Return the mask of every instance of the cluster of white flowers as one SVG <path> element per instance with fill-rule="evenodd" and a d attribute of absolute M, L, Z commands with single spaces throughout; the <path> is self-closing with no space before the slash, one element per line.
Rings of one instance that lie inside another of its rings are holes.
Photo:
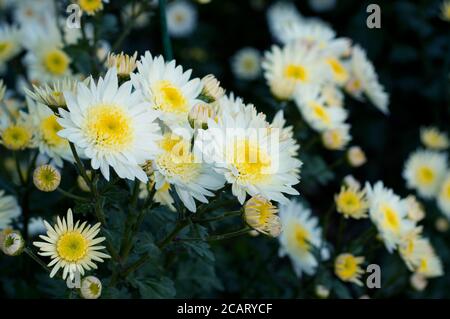
<path fill-rule="evenodd" d="M 283 100 L 294 100 L 304 119 L 311 128 L 321 133 L 324 146 L 329 149 L 336 150 L 343 149 L 351 139 L 350 132 L 350 125 L 345 122 L 348 116 L 348 112 L 344 107 L 344 100 L 343 91 L 358 99 L 368 98 L 376 107 L 384 113 L 388 113 L 388 96 L 379 82 L 373 66 L 360 46 L 352 44 L 348 38 L 338 38 L 335 31 L 324 22 L 315 18 L 304 18 L 292 4 L 281 2 L 274 4 L 268 11 L 268 17 L 269 27 L 273 36 L 282 46 L 274 45 L 265 55 L 262 65 L 265 77 L 272 93 L 277 98 Z"/>
<path fill-rule="evenodd" d="M 381 181 L 372 185 L 366 183 L 366 189 L 369 206 L 369 215 L 371 220 L 378 230 L 379 236 L 389 252 L 398 250 L 409 269 L 425 277 L 435 277 L 443 275 L 443 268 L 440 259 L 436 254 L 429 240 L 422 236 L 422 227 L 416 224 L 425 215 L 421 204 L 412 196 L 403 199 L 394 193 L 392 189 L 385 187 Z"/>
<path fill-rule="evenodd" d="M 428 200 L 435 199 L 439 208 L 446 217 L 450 219 L 450 171 L 448 165 L 448 149 L 450 145 L 448 135 L 435 127 L 425 127 L 420 129 L 420 138 L 425 149 L 421 148 L 411 153 L 405 164 L 403 174 L 407 187 L 414 190 L 423 198 Z"/>

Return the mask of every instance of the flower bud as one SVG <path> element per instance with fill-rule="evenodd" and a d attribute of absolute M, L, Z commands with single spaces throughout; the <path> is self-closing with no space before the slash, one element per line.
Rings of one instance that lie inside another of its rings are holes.
<path fill-rule="evenodd" d="M 357 167 L 361 166 L 366 163 L 367 160 L 365 154 L 362 149 L 358 146 L 353 146 L 348 149 L 347 154 L 347 159 L 349 163 L 352 167 Z"/>
<path fill-rule="evenodd" d="M 244 217 L 247 224 L 255 230 L 262 233 L 270 236 L 275 237 L 279 236 L 281 232 L 281 222 L 279 217 L 277 208 L 268 200 L 259 195 L 256 195 L 247 201 L 244 206 Z"/>
<path fill-rule="evenodd" d="M 316 296 L 322 299 L 325 299 L 329 297 L 330 291 L 327 287 L 324 286 L 319 284 L 320 285 L 316 285 L 315 290 L 315 292 Z"/>
<path fill-rule="evenodd" d="M 201 93 L 201 97 L 205 98 L 207 103 L 210 103 L 218 100 L 225 94 L 225 90 L 220 86 L 220 82 L 211 74 L 208 75 L 204 77 L 203 77 L 201 81 L 203 85 L 203 89 Z"/>
<path fill-rule="evenodd" d="M 33 182 L 37 189 L 44 192 L 51 192 L 57 189 L 60 184 L 61 180 L 61 176 L 59 172 L 56 168 L 51 165 L 43 165 L 38 167 L 34 170 L 33 177 Z"/>
<path fill-rule="evenodd" d="M 418 291 L 423 291 L 426 287 L 428 283 L 426 277 L 421 274 L 417 273 L 415 273 L 411 275 L 410 279 L 410 283 L 413 288 Z"/>
<path fill-rule="evenodd" d="M 4 254 L 11 256 L 15 256 L 20 255 L 23 251 L 25 243 L 22 236 L 21 236 L 20 232 L 12 230 L 13 229 L 4 229 L 0 234 L 0 247 Z"/>
<path fill-rule="evenodd" d="M 89 277 L 84 277 L 81 282 L 81 286 L 80 291 L 81 297 L 85 299 L 97 299 L 101 296 L 102 288 L 102 284 L 100 280 L 97 277 L 93 276 L 87 276 Z"/>
<path fill-rule="evenodd" d="M 449 223 L 447 219 L 443 217 L 439 217 L 436 221 L 435 224 L 435 228 L 440 232 L 446 232 L 448 231 L 450 227 Z"/>
<path fill-rule="evenodd" d="M 423 207 L 421 203 L 417 201 L 417 199 L 414 195 L 410 195 L 406 197 L 405 202 L 406 200 L 407 215 L 409 219 L 413 221 L 418 222 L 424 218 L 425 216 L 425 212 Z"/>
<path fill-rule="evenodd" d="M 111 68 L 116 67 L 118 76 L 123 79 L 129 79 L 131 73 L 133 73 L 137 66 L 136 63 L 137 55 L 136 51 L 132 56 L 125 54 L 122 52 L 119 54 L 109 53 L 107 58 L 106 65 L 107 68 Z"/>
<path fill-rule="evenodd" d="M 214 110 L 213 107 L 209 104 L 202 102 L 200 102 L 193 107 L 189 113 L 188 118 L 190 124 L 192 128 L 201 129 L 207 129 L 208 127 L 208 120 L 210 119 L 214 119 L 216 115 Z"/>
<path fill-rule="evenodd" d="M 77 178 L 77 182 L 78 186 L 82 191 L 86 192 L 90 192 L 90 188 L 89 187 L 86 183 L 83 177 L 82 176 L 78 176 Z M 92 178 L 92 171 L 88 170 L 87 169 L 86 174 L 89 177 L 87 178 Z"/>

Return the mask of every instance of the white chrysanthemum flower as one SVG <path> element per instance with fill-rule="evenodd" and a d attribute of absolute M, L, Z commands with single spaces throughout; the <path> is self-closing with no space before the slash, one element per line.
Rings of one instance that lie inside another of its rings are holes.
<path fill-rule="evenodd" d="M 197 25 L 197 12 L 195 7 L 188 2 L 182 0 L 178 0 L 168 4 L 166 12 L 167 24 L 168 30 L 170 34 L 175 37 L 184 37 L 189 35 L 193 32 Z"/>
<path fill-rule="evenodd" d="M 4 116 L 0 118 L 0 144 L 1 144 L 8 149 L 15 151 L 22 150 L 33 147 L 33 131 L 32 126 L 28 117 L 25 113 L 20 112 L 15 120 L 11 120 L 9 116 L 12 113 L 8 112 L 10 114 L 4 114 Z"/>
<path fill-rule="evenodd" d="M 182 66 L 177 66 L 174 60 L 170 62 L 166 63 L 162 56 L 153 58 L 149 51 L 146 51 L 144 56 L 137 63 L 138 73 L 130 75 L 132 82 L 135 88 L 140 91 L 146 102 L 150 103 L 150 107 L 159 111 L 159 118 L 168 126 L 174 129 L 181 127 L 190 128 L 188 121 L 188 115 L 190 111 L 195 105 L 201 101 L 197 99 L 202 90 L 202 85 L 199 78 L 190 79 L 192 71 L 188 70 L 184 72 Z"/>
<path fill-rule="evenodd" d="M 408 267 L 413 270 L 417 273 L 422 275 L 428 278 L 432 278 L 442 276 L 444 273 L 443 265 L 439 257 L 436 253 L 434 249 L 429 240 L 424 238 L 422 239 L 419 238 L 414 244 L 409 247 L 410 257 L 408 261 Z"/>
<path fill-rule="evenodd" d="M 315 11 L 318 12 L 328 11 L 334 8 L 336 4 L 336 0 L 309 0 L 308 2 L 310 7 Z"/>
<path fill-rule="evenodd" d="M 342 124 L 335 128 L 324 131 L 321 135 L 322 144 L 326 149 L 335 151 L 338 150 L 343 150 L 348 144 L 352 138 L 350 134 L 350 125 L 346 124 Z"/>
<path fill-rule="evenodd" d="M 323 97 L 319 86 L 304 86 L 298 88 L 295 93 L 294 98 L 296 104 L 306 122 L 316 131 L 321 132 L 336 128 L 342 125 L 347 118 L 347 111 L 343 108 L 326 106 L 324 97 Z"/>
<path fill-rule="evenodd" d="M 437 150 L 442 150 L 446 149 L 450 146 L 450 142 L 448 136 L 443 132 L 439 131 L 439 129 L 435 127 L 423 127 L 420 131 L 420 137 L 422 144 L 426 147 L 430 149 Z"/>
<path fill-rule="evenodd" d="M 32 82 L 41 84 L 58 79 L 62 79 L 71 75 L 70 65 L 71 60 L 67 53 L 63 50 L 63 44 L 61 35 L 55 21 L 51 26 L 45 28 L 36 24 L 30 24 L 25 27 L 23 31 L 24 35 L 24 45 L 29 50 L 24 59 L 27 70 L 28 77 Z"/>
<path fill-rule="evenodd" d="M 241 49 L 235 53 L 231 60 L 231 65 L 233 73 L 238 79 L 249 80 L 257 79 L 261 72 L 261 56 L 260 52 L 256 49 L 250 47 L 246 47 Z"/>
<path fill-rule="evenodd" d="M 36 0 L 32 1 L 14 1 L 15 3 L 14 10 L 13 14 L 14 20 L 22 26 L 29 24 L 38 24 L 44 26 L 48 24 L 50 20 L 54 17 L 55 9 L 55 4 L 53 0 Z"/>
<path fill-rule="evenodd" d="M 440 187 L 440 190 L 437 197 L 437 202 L 439 207 L 444 214 L 450 219 L 450 173 L 447 173 Z"/>
<path fill-rule="evenodd" d="M 136 178 L 144 182 L 148 180 L 147 176 L 140 166 L 147 160 L 154 158 L 158 150 L 156 142 L 160 137 L 158 125 L 155 121 L 156 115 L 142 99 L 140 93 L 136 91 L 132 92 L 132 86 L 130 81 L 118 86 L 117 70 L 113 68 L 108 71 L 104 79 L 100 78 L 97 84 L 91 81 L 89 89 L 84 83 L 79 83 L 76 95 L 69 92 L 64 93 L 68 110 L 59 109 L 62 118 L 57 121 L 64 128 L 59 132 L 59 136 L 66 138 L 82 150 L 85 156 L 91 160 L 92 169 L 100 169 L 104 177 L 109 180 L 111 166 L 120 177 L 132 180 Z"/>
<path fill-rule="evenodd" d="M 296 43 L 291 43 L 281 48 L 277 46 L 273 46 L 271 50 L 266 52 L 264 58 L 262 65 L 264 72 L 264 76 L 267 81 L 273 95 L 280 99 L 291 99 L 294 93 L 296 87 L 314 84 L 319 85 L 325 82 L 331 78 L 331 73 L 327 66 L 323 62 L 323 54 L 316 48 L 308 48 L 303 45 Z"/>
<path fill-rule="evenodd" d="M 20 32 L 18 28 L 14 26 L 10 26 L 3 23 L 0 27 L 0 73 L 5 69 L 6 63 L 20 52 L 21 48 L 20 41 L 21 41 Z"/>
<path fill-rule="evenodd" d="M 48 156 L 55 161 L 55 164 L 61 168 L 63 165 L 63 159 L 69 161 L 73 161 L 73 157 L 67 140 L 57 134 L 62 130 L 62 126 L 58 122 L 58 117 L 48 107 L 43 104 L 34 102 L 34 101 L 27 97 L 28 114 L 26 115 L 27 119 L 27 122 L 31 124 L 33 133 L 33 137 L 32 142 L 34 146 L 38 147 L 40 153 Z"/>
<path fill-rule="evenodd" d="M 97 277 L 93 276 L 89 276 L 82 279 L 81 284 L 80 292 L 81 296 L 85 299 L 97 299 L 101 296 L 102 290 L 102 284 L 100 280 Z"/>
<path fill-rule="evenodd" d="M 244 105 L 241 99 L 234 100 L 225 96 L 219 102 L 223 111 L 217 122 L 210 119 L 208 123 L 208 130 L 199 130 L 195 145 L 209 163 L 214 163 L 216 170 L 225 176 L 228 183 L 232 184 L 232 192 L 238 199 L 240 203 L 244 203 L 247 193 L 251 196 L 260 195 L 269 200 L 280 202 L 286 202 L 287 200 L 283 193 L 294 195 L 299 194 L 292 186 L 299 182 L 298 172 L 301 165 L 300 161 L 293 156 L 293 143 L 290 137 L 283 134 L 283 130 L 272 127 L 265 121 L 265 117 L 257 114 L 253 105 Z M 241 110 L 234 114 L 233 110 Z M 229 104 L 235 104 L 228 109 Z"/>
<path fill-rule="evenodd" d="M 294 22 L 288 25 L 284 26 L 279 35 L 283 43 L 295 42 L 307 48 L 312 48 L 320 50 L 325 56 L 332 56 L 338 58 L 350 55 L 349 54 L 351 49 L 351 41 L 346 38 L 336 38 L 336 32 L 326 23 L 318 19 L 305 19 L 300 21 Z"/>
<path fill-rule="evenodd" d="M 351 74 L 345 90 L 356 98 L 361 99 L 363 94 L 364 93 L 373 104 L 382 112 L 386 114 L 388 113 L 389 96 L 385 91 L 383 87 L 379 82 L 378 78 L 373 65 L 368 59 L 364 50 L 359 45 L 355 45 L 352 50 L 352 55 L 350 64 Z"/>
<path fill-rule="evenodd" d="M 422 237 L 422 227 L 414 227 L 401 234 L 400 239 L 398 245 L 398 250 L 401 257 L 405 263 L 409 270 L 414 271 L 416 266 L 417 260 L 417 250 L 427 244 L 427 240 Z"/>
<path fill-rule="evenodd" d="M 44 222 L 47 229 L 47 234 L 38 236 L 45 241 L 36 241 L 32 243 L 41 250 L 37 253 L 42 256 L 50 257 L 51 261 L 47 266 L 53 267 L 49 277 L 54 277 L 58 270 L 63 269 L 63 280 L 68 277 L 73 278 L 77 272 L 84 276 L 85 270 L 97 269 L 95 262 L 102 262 L 110 256 L 100 251 L 106 247 L 97 245 L 104 241 L 106 237 L 96 237 L 100 231 L 100 223 L 91 226 L 84 222 L 80 226 L 80 221 L 74 222 L 71 208 L 67 213 L 67 218 L 63 217 L 62 220 L 58 215 L 56 224 L 52 226 L 46 222 Z"/>
<path fill-rule="evenodd" d="M 346 218 L 350 218 L 359 219 L 368 217 L 367 213 L 368 209 L 368 202 L 366 196 L 366 191 L 358 188 L 360 187 L 350 186 L 348 187 L 342 186 L 340 192 L 335 195 L 336 210 Z"/>
<path fill-rule="evenodd" d="M 367 183 L 366 186 L 367 197 L 369 202 L 369 215 L 372 221 L 377 228 L 380 235 L 388 251 L 391 252 L 396 249 L 401 240 L 402 235 L 415 226 L 414 222 L 408 219 L 406 202 L 396 195 L 392 190 L 385 187 L 381 181 L 379 181 L 373 186 Z"/>
<path fill-rule="evenodd" d="M 0 230 L 6 228 L 11 225 L 12 220 L 18 217 L 21 213 L 21 209 L 17 202 L 16 198 L 10 195 L 5 195 L 5 192 L 2 190 L 0 190 Z"/>
<path fill-rule="evenodd" d="M 405 180 L 408 188 L 415 189 L 419 194 L 421 196 L 425 198 L 431 198 L 436 195 L 438 191 L 447 168 L 447 158 L 445 154 L 427 150 L 417 150 L 411 154 L 405 164 L 403 172 L 403 177 Z"/>
<path fill-rule="evenodd" d="M 345 282 L 351 282 L 363 287 L 363 284 L 361 280 L 361 276 L 365 273 L 361 266 L 364 262 L 365 258 L 361 256 L 357 257 L 349 253 L 344 253 L 336 256 L 334 267 L 334 271 L 337 277 L 341 280 Z"/>
<path fill-rule="evenodd" d="M 285 2 L 280 1 L 270 6 L 267 12 L 267 18 L 270 31 L 272 35 L 277 41 L 282 42 L 281 34 L 285 28 L 295 23 L 299 22 L 303 20 L 303 18 L 293 3 Z"/>
<path fill-rule="evenodd" d="M 280 215 L 283 231 L 279 237 L 280 245 L 279 255 L 282 256 L 288 255 L 292 262 L 295 273 L 300 277 L 304 273 L 310 276 L 314 274 L 320 260 L 317 260 L 317 255 L 321 256 L 322 237 L 321 230 L 318 225 L 318 219 L 312 216 L 311 211 L 303 206 L 302 204 L 292 200 L 288 205 L 284 205 L 280 206 L 279 217 Z"/>
<path fill-rule="evenodd" d="M 158 190 L 166 188 L 168 184 L 173 185 L 174 189 L 183 203 L 189 211 L 196 212 L 196 206 L 195 199 L 203 203 L 208 203 L 206 196 L 214 196 L 213 191 L 220 189 L 224 184 L 223 176 L 215 172 L 212 168 L 210 164 L 202 162 L 199 157 L 191 151 L 191 141 L 183 138 L 173 133 L 165 133 L 160 143 L 160 147 L 163 152 L 157 156 L 154 162 L 155 189 Z"/>

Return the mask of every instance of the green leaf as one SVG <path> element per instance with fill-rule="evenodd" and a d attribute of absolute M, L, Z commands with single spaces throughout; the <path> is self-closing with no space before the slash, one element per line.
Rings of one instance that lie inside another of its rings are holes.
<path fill-rule="evenodd" d="M 139 289 L 140 294 L 142 298 L 153 299 L 173 298 L 175 296 L 176 292 L 174 285 L 171 279 L 167 277 L 163 277 L 158 279 L 147 279 L 142 281 L 134 280 L 133 283 L 134 286 Z"/>

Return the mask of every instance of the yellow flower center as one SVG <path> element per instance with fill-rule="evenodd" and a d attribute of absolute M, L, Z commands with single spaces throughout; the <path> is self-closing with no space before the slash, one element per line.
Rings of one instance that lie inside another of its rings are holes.
<path fill-rule="evenodd" d="M 7 41 L 0 41 L 0 58 L 4 58 L 8 56 L 11 51 L 12 47 L 12 43 Z"/>
<path fill-rule="evenodd" d="M 99 285 L 95 283 L 90 283 L 89 288 L 89 290 L 93 296 L 97 296 L 100 292 L 100 285 Z"/>
<path fill-rule="evenodd" d="M 60 237 L 57 243 L 57 251 L 60 257 L 64 260 L 68 262 L 76 262 L 82 260 L 86 255 L 88 246 L 88 242 L 85 237 L 83 237 L 79 232 L 73 231 L 66 233 Z"/>
<path fill-rule="evenodd" d="M 182 140 L 180 137 L 170 134 L 166 134 L 160 143 L 160 146 L 165 152 L 158 157 L 156 161 L 160 169 L 165 176 L 182 178 L 186 182 L 195 179 L 199 174 L 201 168 L 201 164 L 196 162 L 195 157 L 190 150 L 190 145 L 189 141 Z"/>
<path fill-rule="evenodd" d="M 59 76 L 64 74 L 67 70 L 69 66 L 70 60 L 70 59 L 67 54 L 63 51 L 58 49 L 55 49 L 50 51 L 44 56 L 43 60 L 43 64 L 46 70 L 50 73 L 56 76 Z"/>
<path fill-rule="evenodd" d="M 351 214 L 356 212 L 361 209 L 361 201 L 359 197 L 355 192 L 351 191 L 346 191 L 338 195 L 337 202 L 338 209 L 346 213 Z"/>
<path fill-rule="evenodd" d="M 307 229 L 303 227 L 303 226 L 299 224 L 292 225 L 293 229 L 291 235 L 289 239 L 289 243 L 290 245 L 299 249 L 304 252 L 306 252 L 310 250 L 310 245 L 309 241 L 310 235 Z"/>
<path fill-rule="evenodd" d="M 284 72 L 285 77 L 292 80 L 297 81 L 304 82 L 308 80 L 308 74 L 306 70 L 302 65 L 290 64 L 285 67 Z"/>
<path fill-rule="evenodd" d="M 82 10 L 85 11 L 89 14 L 93 14 L 98 11 L 103 9 L 103 5 L 102 0 L 79 0 L 79 4 Z"/>
<path fill-rule="evenodd" d="M 334 58 L 328 58 L 326 61 L 329 66 L 330 66 L 333 73 L 334 78 L 339 81 L 344 82 L 348 80 L 349 75 L 347 71 L 340 61 L 338 59 Z"/>
<path fill-rule="evenodd" d="M 168 81 L 162 80 L 157 83 L 152 90 L 154 97 L 154 101 L 157 109 L 159 109 L 165 112 L 183 114 L 188 113 L 189 110 L 188 103 L 181 90 Z"/>
<path fill-rule="evenodd" d="M 89 109 L 86 116 L 85 132 L 89 139 L 100 149 L 110 151 L 122 151 L 128 148 L 134 141 L 134 133 L 132 120 L 125 111 L 118 106 L 105 104 L 100 104 Z"/>
<path fill-rule="evenodd" d="M 59 136 L 57 133 L 64 128 L 57 122 L 57 117 L 54 115 L 50 115 L 50 116 L 46 118 L 42 121 L 40 126 L 44 141 L 50 146 L 53 147 L 58 147 L 66 143 L 67 143 L 67 141 Z"/>
<path fill-rule="evenodd" d="M 323 122 L 324 124 L 329 125 L 331 121 L 330 117 L 326 109 L 326 107 L 321 104 L 320 104 L 316 102 L 312 101 L 308 103 L 312 110 L 315 117 Z"/>
<path fill-rule="evenodd" d="M 389 229 L 394 232 L 398 232 L 400 228 L 400 220 L 396 212 L 392 208 L 387 205 L 382 205 L 380 209 L 384 216 L 384 225 Z"/>
<path fill-rule="evenodd" d="M 336 266 L 335 268 L 337 276 L 343 280 L 348 280 L 356 277 L 358 274 L 359 267 L 357 259 L 352 255 L 348 254 L 344 255 L 342 255 L 338 257 L 336 261 Z"/>
<path fill-rule="evenodd" d="M 252 141 L 248 139 L 243 140 L 235 140 L 232 148 L 228 148 L 227 151 L 228 163 L 232 163 L 237 169 L 239 176 L 238 178 L 242 181 L 246 181 L 252 183 L 260 182 L 268 178 L 271 166 L 271 161 L 269 155 L 264 150 L 260 148 L 256 141 Z"/>
<path fill-rule="evenodd" d="M 3 143 L 8 149 L 15 150 L 22 150 L 28 146 L 31 140 L 32 136 L 29 130 L 25 127 L 18 125 L 12 125 L 4 130 L 2 137 Z"/>
<path fill-rule="evenodd" d="M 249 72 L 251 72 L 256 69 L 257 64 L 256 66 L 256 61 L 252 58 L 248 57 L 248 58 L 243 59 L 242 64 L 243 69 Z"/>
<path fill-rule="evenodd" d="M 432 169 L 426 166 L 422 166 L 424 167 L 419 168 L 417 172 L 417 177 L 420 184 L 428 185 L 432 183 L 434 181 L 435 177 L 435 175 Z"/>

